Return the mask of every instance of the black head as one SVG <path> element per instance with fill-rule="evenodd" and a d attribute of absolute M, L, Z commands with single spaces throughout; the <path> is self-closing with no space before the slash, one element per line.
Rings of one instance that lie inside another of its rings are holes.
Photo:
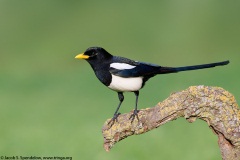
<path fill-rule="evenodd" d="M 112 57 L 113 56 L 104 49 L 100 47 L 91 47 L 87 49 L 84 53 L 80 54 L 79 54 L 74 58 L 80 59 L 84 59 L 88 61 L 90 63 L 95 61 L 97 62 L 104 61 Z"/>

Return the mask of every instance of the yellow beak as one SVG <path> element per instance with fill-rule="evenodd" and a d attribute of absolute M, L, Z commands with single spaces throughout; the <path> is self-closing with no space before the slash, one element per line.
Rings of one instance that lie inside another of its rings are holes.
<path fill-rule="evenodd" d="M 79 54 L 74 58 L 79 59 L 88 59 L 90 57 L 88 55 L 84 55 L 84 53 L 80 53 L 82 54 Z"/>

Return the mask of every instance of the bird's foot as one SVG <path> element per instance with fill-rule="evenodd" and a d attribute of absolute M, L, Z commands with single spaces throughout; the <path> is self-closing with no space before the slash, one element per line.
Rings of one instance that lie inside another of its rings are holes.
<path fill-rule="evenodd" d="M 140 111 L 135 109 L 133 112 L 133 114 L 129 117 L 129 121 L 131 118 L 131 123 L 134 121 L 135 117 L 136 117 L 139 122 L 138 112 Z"/>
<path fill-rule="evenodd" d="M 118 116 L 122 113 L 116 113 L 116 115 L 115 113 L 113 117 L 108 123 L 109 126 L 110 124 L 110 129 L 116 121 L 117 122 L 118 122 L 118 118 L 117 120 Z"/>

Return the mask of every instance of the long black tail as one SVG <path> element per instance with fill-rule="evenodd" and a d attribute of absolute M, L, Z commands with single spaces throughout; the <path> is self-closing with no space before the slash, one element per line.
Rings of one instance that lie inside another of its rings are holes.
<path fill-rule="evenodd" d="M 230 62 L 228 60 L 226 61 L 213 63 L 207 64 L 196 65 L 192 66 L 176 67 L 161 67 L 158 73 L 159 74 L 175 73 L 178 72 L 183 71 L 196 70 L 200 69 L 211 68 L 213 67 L 226 65 Z"/>

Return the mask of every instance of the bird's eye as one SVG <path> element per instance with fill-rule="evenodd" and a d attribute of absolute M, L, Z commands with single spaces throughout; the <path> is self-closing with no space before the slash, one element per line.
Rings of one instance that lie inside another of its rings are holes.
<path fill-rule="evenodd" d="M 93 52 L 91 56 L 89 57 L 93 57 L 97 55 L 98 53 L 97 52 Z"/>

